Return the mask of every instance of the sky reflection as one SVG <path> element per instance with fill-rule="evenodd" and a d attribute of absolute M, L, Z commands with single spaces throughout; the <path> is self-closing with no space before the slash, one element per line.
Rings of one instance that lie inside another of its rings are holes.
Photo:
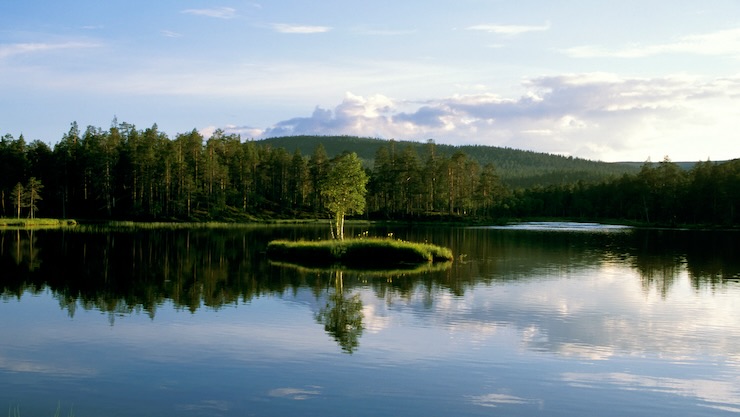
<path fill-rule="evenodd" d="M 569 275 L 564 281 L 558 274 L 512 283 L 480 284 L 462 298 L 440 289 L 418 288 L 414 292 L 380 297 L 368 288 L 352 289 L 360 295 L 365 333 L 361 340 L 363 347 L 383 348 L 384 344 L 395 346 L 388 359 L 416 360 L 460 354 L 460 345 L 485 346 L 502 338 L 507 342 L 516 337 L 517 345 L 535 352 L 551 352 L 562 356 L 603 360 L 615 355 L 656 355 L 676 361 L 696 356 L 724 356 L 740 350 L 740 335 L 726 330 L 740 328 L 740 307 L 731 295 L 738 291 L 697 294 L 685 271 L 678 276 L 668 294 L 659 294 L 659 290 L 645 291 L 634 271 L 629 268 L 608 264 Z M 176 352 L 213 351 L 244 361 L 247 352 L 281 359 L 309 354 L 331 346 L 314 317 L 321 304 L 320 299 L 306 290 L 300 290 L 291 296 L 254 298 L 248 302 L 194 315 L 181 313 L 167 306 L 161 307 L 155 320 L 144 314 L 118 316 L 113 327 L 95 311 L 78 312 L 73 319 L 66 317 L 48 298 L 24 296 L 20 302 L 7 301 L 1 306 L 19 310 L 25 319 L 3 322 L 3 331 L 19 335 L 3 344 L 5 348 L 35 348 L 47 343 L 92 345 L 107 342 L 152 358 L 177 361 Z M 75 341 L 67 341 L 64 326 L 75 327 Z M 46 311 L 49 317 L 40 322 L 33 319 L 41 311 Z M 35 326 L 33 332 L 20 331 L 31 323 Z M 219 347 L 212 346 L 212 340 L 220 340 Z M 167 355 L 159 354 L 166 346 Z"/>
<path fill-rule="evenodd" d="M 445 292 L 435 293 L 431 309 L 422 293 L 390 300 L 380 300 L 364 297 L 366 320 L 372 322 L 382 320 L 388 325 L 391 307 L 394 313 L 391 325 L 402 327 L 409 322 L 420 329 L 432 325 L 473 345 L 485 344 L 501 336 L 504 329 L 516 332 L 521 346 L 536 352 L 550 352 L 564 356 L 603 360 L 615 355 L 630 356 L 658 355 L 666 359 L 679 360 L 697 355 L 724 355 L 740 350 L 740 338 L 737 332 L 727 330 L 740 328 L 740 308 L 730 294 L 720 292 L 709 296 L 698 296 L 693 289 L 685 272 L 680 275 L 669 293 L 663 296 L 657 289 L 645 292 L 636 273 L 629 268 L 607 265 L 601 268 L 570 275 L 564 280 L 557 276 L 508 284 L 479 285 L 463 297 L 453 297 Z M 458 348 L 437 340 L 431 350 L 442 356 L 446 345 L 456 353 Z M 382 331 L 375 330 L 372 339 L 382 337 Z M 369 314 L 380 314 L 380 320 Z M 414 334 L 415 341 L 423 335 Z M 367 336 L 362 342 L 371 343 Z"/>
<path fill-rule="evenodd" d="M 608 386 L 628 391 L 649 391 L 658 393 L 691 398 L 703 403 L 702 406 L 736 413 L 740 413 L 740 378 L 735 377 L 729 380 L 723 380 L 692 378 L 660 377 L 627 373 L 595 373 L 591 374 L 573 373 L 566 373 L 562 376 L 564 382 L 577 387 L 593 389 L 604 389 Z"/>

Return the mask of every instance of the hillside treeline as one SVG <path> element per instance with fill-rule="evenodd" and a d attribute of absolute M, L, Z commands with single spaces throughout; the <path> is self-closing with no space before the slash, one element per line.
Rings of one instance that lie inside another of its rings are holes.
<path fill-rule="evenodd" d="M 325 213 L 319 189 L 332 160 L 323 147 L 318 146 L 309 154 L 274 146 L 267 142 L 243 141 L 239 136 L 216 131 L 208 140 L 195 130 L 170 138 L 155 126 L 141 130 L 130 124 L 114 122 L 108 130 L 90 126 L 82 132 L 75 122 L 53 149 L 39 140 L 27 144 L 22 136 L 16 139 L 6 134 L 0 141 L 0 215 L 6 217 L 31 216 L 89 219 L 191 220 L 246 220 L 260 218 L 323 217 Z M 486 219 L 541 217 L 623 220 L 665 225 L 691 224 L 736 225 L 740 203 L 740 159 L 722 163 L 702 162 L 687 171 L 667 159 L 657 163 L 645 163 L 638 173 L 611 176 L 608 180 L 568 182 L 553 185 L 511 189 L 501 179 L 500 168 L 472 157 L 461 148 L 452 154 L 441 152 L 432 141 L 420 147 L 389 141 L 379 148 L 365 168 L 369 176 L 366 217 L 389 219 L 471 218 Z M 29 190 L 36 189 L 36 201 L 28 202 Z"/>
<path fill-rule="evenodd" d="M 663 161 L 656 163 L 645 162 L 638 173 L 633 175 L 627 174 L 609 180 L 591 184 L 579 183 L 561 186 L 535 187 L 516 193 L 511 214 L 515 216 L 547 216 L 571 218 L 606 219 L 618 219 L 663 226 L 699 225 L 735 227 L 739 219 L 740 197 L 740 159 L 719 163 L 707 161 L 695 163 L 690 170 L 682 169 L 666 157 Z"/>
<path fill-rule="evenodd" d="M 549 154 L 510 148 L 474 145 L 458 146 L 443 144 L 435 144 L 435 152 L 441 156 L 451 157 L 458 152 L 462 152 L 483 166 L 489 163 L 496 167 L 503 183 L 512 188 L 526 188 L 538 185 L 555 185 L 571 183 L 579 181 L 595 182 L 626 173 L 636 173 L 640 168 L 628 163 L 608 163 L 567 156 Z M 355 152 L 372 166 L 377 149 L 389 141 L 379 139 L 345 136 L 289 136 L 265 139 L 260 141 L 275 147 L 284 147 L 290 151 L 299 150 L 308 156 L 320 143 L 329 155 L 336 155 L 344 151 Z M 428 143 L 405 141 L 393 141 L 398 149 L 412 148 L 418 155 L 425 155 L 428 150 Z"/>

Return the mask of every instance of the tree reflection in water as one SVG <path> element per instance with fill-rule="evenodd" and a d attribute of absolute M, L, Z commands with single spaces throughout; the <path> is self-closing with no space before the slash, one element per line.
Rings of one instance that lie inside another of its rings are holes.
<path fill-rule="evenodd" d="M 334 275 L 334 289 L 328 297 L 324 306 L 318 312 L 315 317 L 318 323 L 323 324 L 326 332 L 330 334 L 341 347 L 344 352 L 351 354 L 359 347 L 359 340 L 363 331 L 363 307 L 360 294 L 348 295 L 345 292 L 343 282 L 343 271 L 336 270 L 331 273 Z"/>
<path fill-rule="evenodd" d="M 585 234 L 581 233 L 508 231 L 453 227 L 392 229 L 400 239 L 432 242 L 453 248 L 458 259 L 452 266 L 437 270 L 387 272 L 386 278 L 363 282 L 355 280 L 355 273 L 307 271 L 270 264 L 264 255 L 267 241 L 282 238 L 296 240 L 321 238 L 325 228 L 266 227 L 262 228 L 66 231 L 40 230 L 36 231 L 0 230 L 0 291 L 3 297 L 19 298 L 24 294 L 51 291 L 71 317 L 78 308 L 107 311 L 112 324 L 117 316 L 143 310 L 153 319 L 158 307 L 170 301 L 176 308 L 194 311 L 205 306 L 215 309 L 264 295 L 281 295 L 292 289 L 311 287 L 317 299 L 325 295 L 326 279 L 334 279 L 334 289 L 316 318 L 347 352 L 355 351 L 362 329 L 362 305 L 358 297 L 348 295 L 348 290 L 355 285 L 372 287 L 380 298 L 389 293 L 405 295 L 421 287 L 425 292 L 444 291 L 458 296 L 482 283 L 533 279 L 548 270 L 574 270 L 607 263 L 626 265 L 637 272 L 645 291 L 655 288 L 665 297 L 680 275 L 687 272 L 693 286 L 714 288 L 740 278 L 740 268 L 738 232 L 703 232 L 639 230 L 628 233 Z M 390 231 L 377 227 L 374 232 L 380 236 Z"/>

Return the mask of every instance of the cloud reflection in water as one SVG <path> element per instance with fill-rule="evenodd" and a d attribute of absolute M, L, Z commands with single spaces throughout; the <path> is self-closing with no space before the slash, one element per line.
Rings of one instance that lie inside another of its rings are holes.
<path fill-rule="evenodd" d="M 631 391 L 649 391 L 687 397 L 693 397 L 700 401 L 705 402 L 704 406 L 733 412 L 740 413 L 740 379 L 736 378 L 722 381 L 709 379 L 689 378 L 658 377 L 628 373 L 616 372 L 612 373 L 562 373 L 562 380 L 571 386 L 592 389 L 602 388 L 609 389 L 616 388 Z"/>

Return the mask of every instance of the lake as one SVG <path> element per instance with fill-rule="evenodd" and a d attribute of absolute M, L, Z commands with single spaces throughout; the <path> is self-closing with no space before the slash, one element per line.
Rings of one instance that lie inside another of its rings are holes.
<path fill-rule="evenodd" d="M 509 227 L 350 226 L 347 235 L 367 234 L 428 242 L 452 248 L 456 259 L 451 265 L 411 271 L 322 271 L 270 263 L 265 256 L 266 243 L 273 238 L 328 238 L 328 226 L 151 229 L 101 229 L 86 227 L 64 230 L 0 230 L 0 408 L 21 416 L 361 416 L 716 416 L 740 414 L 740 235 L 736 232 L 646 230 L 573 223 L 528 223 Z"/>

